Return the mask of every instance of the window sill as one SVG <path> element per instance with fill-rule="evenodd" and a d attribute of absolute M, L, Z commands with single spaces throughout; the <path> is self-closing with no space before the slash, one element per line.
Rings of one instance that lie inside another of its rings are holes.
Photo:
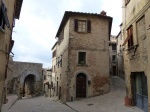
<path fill-rule="evenodd" d="M 117 63 L 117 61 L 112 61 L 112 63 Z"/>
<path fill-rule="evenodd" d="M 5 33 L 4 29 L 1 27 L 0 28 L 0 32 Z"/>
<path fill-rule="evenodd" d="M 133 47 L 135 46 L 132 46 L 127 49 L 129 51 L 135 48 Z"/>
<path fill-rule="evenodd" d="M 86 64 L 77 64 L 77 66 L 89 66 Z"/>
<path fill-rule="evenodd" d="M 137 48 L 138 45 L 134 45 L 130 47 L 126 50 L 131 51 L 133 49 Z"/>
<path fill-rule="evenodd" d="M 127 49 L 128 53 L 129 54 L 136 51 L 136 50 L 138 46 L 139 45 L 134 45 L 132 46 Z"/>
<path fill-rule="evenodd" d="M 82 34 L 87 34 L 87 32 L 83 32 L 77 31 L 77 33 Z"/>

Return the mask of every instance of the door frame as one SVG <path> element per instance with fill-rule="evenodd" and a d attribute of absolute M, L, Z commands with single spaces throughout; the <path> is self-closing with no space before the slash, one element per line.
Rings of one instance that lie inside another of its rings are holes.
<path fill-rule="evenodd" d="M 77 98 L 78 98 L 76 92 L 77 94 L 77 76 L 80 74 L 84 74 L 86 79 L 85 84 L 85 88 L 86 86 L 85 91 L 85 97 L 82 98 L 86 98 L 87 96 L 87 79 L 88 79 L 86 74 L 81 72 L 82 73 L 78 73 L 75 78 L 76 83 L 75 96 Z"/>
<path fill-rule="evenodd" d="M 135 93 L 137 92 L 136 87 L 137 86 L 136 83 L 136 76 L 140 76 L 140 82 L 142 87 L 143 85 L 142 80 L 142 76 L 143 74 L 146 78 L 147 80 L 147 77 L 144 72 L 132 72 L 131 75 L 130 79 L 131 81 L 131 88 L 133 103 L 133 105 L 138 107 L 147 112 L 148 106 L 148 102 L 147 103 L 147 108 L 144 108 L 144 98 L 146 98 L 147 96 L 147 100 L 148 100 L 148 96 L 143 95 L 143 93 L 141 94 Z M 141 107 L 137 105 L 137 97 L 141 98 L 141 103 L 142 101 Z M 147 83 L 147 93 L 148 91 L 148 81 Z M 143 88 L 141 91 L 143 92 Z"/>

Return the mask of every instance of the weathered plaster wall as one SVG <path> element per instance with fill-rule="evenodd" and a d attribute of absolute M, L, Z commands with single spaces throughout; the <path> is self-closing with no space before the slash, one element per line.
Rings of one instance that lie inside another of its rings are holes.
<path fill-rule="evenodd" d="M 147 29 L 150 24 L 149 17 L 150 19 L 150 8 L 149 10 L 150 5 L 150 1 L 148 0 L 130 0 L 130 1 L 126 8 L 123 9 L 123 33 L 124 41 L 127 37 L 127 31 L 126 33 L 127 28 L 131 25 L 133 26 L 133 36 L 134 48 L 130 50 L 128 50 L 127 44 L 125 45 L 124 60 L 124 65 L 126 77 L 126 83 L 128 94 L 129 97 L 132 98 L 131 82 L 130 75 L 131 77 L 131 72 L 144 72 L 147 77 L 148 89 L 148 105 L 149 109 L 148 112 L 150 112 L 150 73 L 150 63 L 149 65 L 150 59 L 150 31 L 148 30 Z"/>
<path fill-rule="evenodd" d="M 9 29 L 5 26 L 5 31 L 0 30 L 0 109 L 3 101 L 4 96 L 5 96 L 3 92 L 4 92 L 4 85 L 6 88 L 5 81 L 5 73 L 6 65 L 8 60 L 9 46 L 11 34 L 11 30 Z M 13 18 L 14 8 L 14 6 L 15 0 L 3 0 L 3 1 L 7 9 L 7 13 L 9 22 L 12 29 Z M 1 2 L 2 0 L 0 0 L 0 5 L 1 7 Z"/>

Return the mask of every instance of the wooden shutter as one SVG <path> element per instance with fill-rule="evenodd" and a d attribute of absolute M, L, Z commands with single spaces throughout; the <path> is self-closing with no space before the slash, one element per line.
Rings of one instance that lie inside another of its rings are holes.
<path fill-rule="evenodd" d="M 78 29 L 78 19 L 75 19 L 74 22 L 74 31 L 76 31 L 77 33 Z"/>
<path fill-rule="evenodd" d="M 87 22 L 87 32 L 90 33 L 91 33 L 91 21 L 89 19 Z"/>
<path fill-rule="evenodd" d="M 10 28 L 10 25 L 7 14 L 7 10 L 4 4 L 2 2 L 2 10 L 4 17 L 5 22 L 7 27 Z"/>

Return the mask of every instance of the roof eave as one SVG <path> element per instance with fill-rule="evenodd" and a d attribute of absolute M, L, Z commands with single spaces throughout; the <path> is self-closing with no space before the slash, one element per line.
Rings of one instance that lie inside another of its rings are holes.
<path fill-rule="evenodd" d="M 109 39 L 111 34 L 112 20 L 114 18 L 111 17 L 98 14 L 90 13 L 81 13 L 77 12 L 65 11 L 65 13 L 62 20 L 56 35 L 55 38 L 59 38 L 59 36 L 63 28 L 68 20 L 68 18 L 71 16 L 69 15 L 78 14 L 84 15 L 82 14 L 87 15 L 91 15 L 96 16 L 107 19 L 108 21 L 109 19 Z"/>

